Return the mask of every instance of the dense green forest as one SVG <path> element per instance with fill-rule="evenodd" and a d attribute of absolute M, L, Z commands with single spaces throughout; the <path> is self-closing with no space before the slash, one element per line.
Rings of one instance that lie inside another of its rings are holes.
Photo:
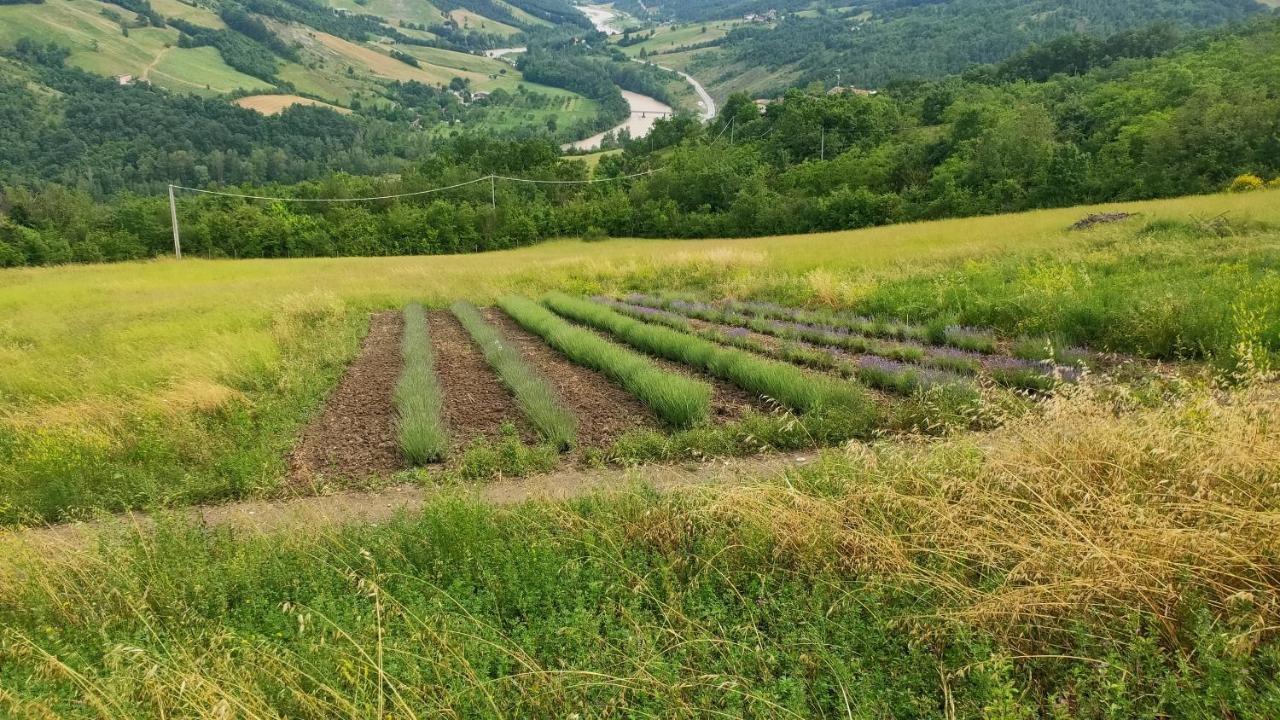
<path fill-rule="evenodd" d="M 7 183 L 49 181 L 70 185 L 100 198 L 122 191 L 160 192 L 168 182 L 189 185 L 296 182 L 340 170 L 360 175 L 398 171 L 409 165 L 409 159 L 430 154 L 439 141 L 415 128 L 459 121 L 459 133 L 485 132 L 483 120 L 490 108 L 535 109 L 553 107 L 557 100 L 519 84 L 514 92 L 500 89 L 477 101 L 459 77 L 452 88 L 413 82 L 388 82 L 383 89 L 384 103 L 355 104 L 356 116 L 346 116 L 321 108 L 297 105 L 276 117 L 266 117 L 218 99 L 172 94 L 146 84 L 125 85 L 64 66 L 65 49 L 21 40 L 0 73 L 0 173 Z M 508 140 L 537 135 L 552 143 L 580 138 L 616 125 L 630 112 L 619 87 L 672 101 L 665 86 L 673 76 L 656 68 L 626 61 L 600 37 L 594 45 L 556 41 L 533 45 L 522 63 L 528 80 L 583 93 L 600 103 L 594 119 L 555 127 L 513 128 L 502 133 Z M 193 27 L 183 42 L 217 45 L 240 70 L 269 80 L 275 73 L 274 53 L 242 34 Z M 219 37 L 249 47 L 244 54 L 226 53 Z"/>
<path fill-rule="evenodd" d="M 793 90 L 762 115 L 747 96 L 735 97 L 711 126 L 686 116 L 662 122 L 651 136 L 600 162 L 597 172 L 602 178 L 653 170 L 648 177 L 581 187 L 497 184 L 497 211 L 491 209 L 488 182 L 418 199 L 346 205 L 265 203 L 221 198 L 185 198 L 180 209 L 188 252 L 210 256 L 255 257 L 467 252 L 525 244 L 556 236 L 702 237 L 805 232 L 923 219 L 1221 190 L 1240 173 L 1275 178 L 1280 171 L 1280 23 L 1270 19 L 1230 32 L 1172 40 L 1166 27 L 1097 42 L 1128 58 L 1099 53 L 1095 41 L 1067 38 L 1028 50 L 1006 61 L 934 82 L 899 82 L 874 97 Z M 493 174 L 554 179 L 585 179 L 586 165 L 561 157 L 554 144 L 540 139 L 512 141 L 464 136 L 432 146 L 413 162 L 400 158 L 398 175 L 324 174 L 325 163 L 343 146 L 353 152 L 374 141 L 342 117 L 314 110 L 284 122 L 329 124 L 324 132 L 281 134 L 277 158 L 282 168 L 309 164 L 317 180 L 295 185 L 253 186 L 256 193 L 302 197 L 376 196 L 443 186 Z M 4 191 L 0 229 L 0 265 L 147 257 L 169 251 L 167 204 L 161 195 L 120 195 L 102 204 L 80 190 L 33 181 L 10 184 Z M 0 105 L 4 177 L 24 177 L 13 168 L 37 168 L 44 162 L 92 154 L 77 123 L 119 123 L 122 143 L 137 116 L 68 115 L 70 126 L 54 139 L 22 135 L 30 105 Z M 235 118 L 210 121 L 207 128 L 171 127 L 160 117 L 153 133 L 189 133 L 193 147 L 231 147 L 236 138 L 225 134 Z M 245 127 L 248 134 L 281 132 L 268 124 Z"/>
<path fill-rule="evenodd" d="M 785 4 L 675 2 L 658 5 L 658 10 L 689 22 L 714 17 L 740 17 L 743 7 L 775 8 L 784 14 L 777 24 L 746 24 L 734 29 L 692 68 L 710 85 L 716 84 L 720 73 L 740 74 L 744 68 L 775 70 L 786 67 L 793 83 L 803 85 L 816 80 L 834 85 L 838 74 L 844 82 L 871 89 L 899 79 L 930 79 L 964 70 L 974 64 L 997 62 L 1029 46 L 1071 33 L 1103 36 L 1156 23 L 1168 23 L 1183 28 L 1210 27 L 1240 21 L 1265 9 L 1254 0 L 1119 0 L 1107 3 L 1085 0 L 954 0 L 950 2 L 919 2 L 915 0 L 872 0 L 808 15 L 787 15 L 784 11 L 795 7 Z M 763 95 L 781 94 L 786 85 L 758 88 Z"/>

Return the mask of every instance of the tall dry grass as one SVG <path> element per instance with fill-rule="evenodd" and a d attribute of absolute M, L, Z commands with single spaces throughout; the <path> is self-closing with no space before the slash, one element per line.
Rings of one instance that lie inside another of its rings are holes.
<path fill-rule="evenodd" d="M 782 552 L 801 565 L 824 564 L 843 572 L 905 580 L 944 594 L 947 615 L 1004 634 L 1035 634 L 1066 629 L 1070 623 L 1115 621 L 1144 609 L 1160 620 L 1168 640 L 1177 642 L 1184 601 L 1194 598 L 1218 610 L 1252 614 L 1254 628 L 1236 640 L 1252 645 L 1280 628 L 1280 385 L 1259 382 L 1237 390 L 1180 387 L 1155 407 L 1142 407 L 1129 395 L 1091 383 L 1053 397 L 1042 410 L 991 434 L 955 439 L 938 444 L 888 442 L 875 446 L 853 445 L 786 483 L 742 487 L 717 497 L 707 510 L 719 519 L 757 526 L 777 537 Z"/>

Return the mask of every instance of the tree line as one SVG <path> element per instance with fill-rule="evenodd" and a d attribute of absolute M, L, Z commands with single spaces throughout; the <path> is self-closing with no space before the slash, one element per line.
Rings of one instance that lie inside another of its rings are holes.
<path fill-rule="evenodd" d="M 793 89 L 762 113 L 747 95 L 734 96 L 711 125 L 686 115 L 659 122 L 651 136 L 601 160 L 594 175 L 606 179 L 652 170 L 648 177 L 582 186 L 498 184 L 494 209 L 488 182 L 414 199 L 350 205 L 266 203 L 211 197 L 185 197 L 180 206 L 187 251 L 208 257 L 279 257 L 470 252 L 517 246 L 563 236 L 717 237 L 838 230 L 895 222 L 1218 191 L 1243 173 L 1271 179 L 1280 174 L 1280 77 L 1271 70 L 1280 60 L 1280 21 L 1266 19 L 1229 33 L 1189 38 L 1151 57 L 1083 57 L 1078 42 L 1053 42 L 1031 49 L 1003 63 L 935 81 L 898 82 L 874 96 Z M 0 265 L 145 258 L 170 251 L 168 209 L 164 194 L 117 194 L 101 203 L 84 190 L 42 181 L 7 186 L 0 201 Z M 254 194 L 305 197 L 378 196 L 440 187 L 495 174 L 566 180 L 588 178 L 585 163 L 561 156 L 552 140 L 464 136 L 434 143 L 414 159 L 400 158 L 396 174 L 316 172 L 299 184 L 284 176 L 251 182 L 216 182 Z M 242 131 L 282 143 L 281 167 L 302 157 L 322 168 L 337 155 L 311 154 L 315 143 L 361 146 L 360 126 L 326 111 L 323 116 L 297 115 L 298 134 L 248 125 Z M 186 140 L 210 153 L 230 139 L 215 121 Z M 32 138 L 0 137 L 0 169 L 28 162 L 5 148 L 31 148 Z M 21 127 L 26 107 L 0 104 L 0 135 Z M 51 158 L 62 144 L 75 143 L 76 113 L 70 114 L 71 131 L 43 150 Z M 124 115 L 103 122 L 152 127 Z M 310 123 L 333 122 L 326 132 L 308 134 Z M 187 132 L 160 122 L 154 133 Z"/>

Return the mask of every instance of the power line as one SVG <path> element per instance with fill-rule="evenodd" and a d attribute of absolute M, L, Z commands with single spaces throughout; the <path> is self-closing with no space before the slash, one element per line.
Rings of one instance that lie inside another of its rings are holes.
<path fill-rule="evenodd" d="M 651 175 L 657 170 L 652 169 L 630 175 L 582 180 L 550 180 L 514 177 L 492 174 L 468 181 L 448 186 L 418 191 L 381 196 L 345 198 L 307 198 L 263 196 L 202 189 L 178 185 L 169 185 L 171 189 L 180 190 L 209 195 L 267 201 L 314 203 L 325 202 L 363 202 L 378 201 L 420 196 L 459 188 L 484 182 L 507 181 L 531 184 L 574 185 L 586 185 L 625 180 Z"/>
<path fill-rule="evenodd" d="M 380 201 L 422 196 L 487 182 L 491 185 L 491 207 L 496 213 L 496 182 L 500 180 L 528 184 L 557 185 L 588 185 L 626 180 L 655 174 L 656 168 L 628 175 L 584 180 L 551 180 L 513 177 L 491 174 L 468 181 L 443 187 L 411 192 L 380 196 L 347 198 L 305 198 L 264 196 L 202 189 L 172 184 L 168 186 L 171 219 L 174 241 L 175 257 L 180 260 L 182 256 L 175 190 L 182 190 L 199 194 L 261 201 L 303 203 L 320 203 L 324 202 L 347 203 Z"/>
<path fill-rule="evenodd" d="M 282 202 L 316 203 L 321 202 L 361 202 L 387 200 L 408 197 L 419 196 L 454 189 L 490 180 L 492 176 L 487 176 L 445 187 L 391 195 L 372 197 L 342 198 L 299 198 L 263 196 L 208 190 L 171 184 L 171 188 L 202 194 L 245 199 Z"/>

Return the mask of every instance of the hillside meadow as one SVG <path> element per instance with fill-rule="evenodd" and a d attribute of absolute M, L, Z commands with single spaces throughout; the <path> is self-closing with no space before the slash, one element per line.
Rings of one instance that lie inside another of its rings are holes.
<path fill-rule="evenodd" d="M 254 718 L 521 716 L 1056 718 L 1271 718 L 1280 713 L 1280 604 L 1276 592 L 1280 553 L 1280 403 L 1273 372 L 1280 330 L 1280 194 L 1259 192 L 910 225 L 825 235 L 747 240 L 558 242 L 501 253 L 452 257 L 267 261 L 177 261 L 14 270 L 0 272 L 0 393 L 0 517 L 8 524 L 63 520 L 102 510 L 153 509 L 154 523 L 100 522 L 89 535 L 17 530 L 0 540 L 0 714 L 19 718 L 227 716 Z M 420 300 L 431 314 L 462 298 L 486 306 L 509 292 L 574 294 L 679 291 L 992 327 L 1007 337 L 1043 333 L 1067 345 L 1134 354 L 1147 370 L 1137 378 L 1088 377 L 988 431 L 925 437 L 890 435 L 827 449 L 804 467 L 749 466 L 712 484 L 663 493 L 618 479 L 612 491 L 568 501 L 492 506 L 461 487 L 438 489 L 419 510 L 380 523 L 214 526 L 162 508 L 209 500 L 284 494 L 285 453 L 356 353 L 372 312 Z M 1137 216 L 1085 230 L 1066 229 L 1090 213 L 1122 210 Z"/>
<path fill-rule="evenodd" d="M 94 509 L 115 510 L 275 493 L 280 485 L 287 448 L 355 353 L 370 312 L 418 301 L 437 308 L 461 299 L 488 305 L 507 292 L 693 290 L 712 296 L 773 300 L 926 321 L 933 319 L 993 328 L 1005 335 L 1047 335 L 1067 344 L 1158 359 L 1208 360 L 1227 373 L 1244 364 L 1267 364 L 1280 345 L 1280 275 L 1276 270 L 1280 204 L 1272 191 L 904 225 L 831 234 L 713 241 L 562 241 L 502 252 L 463 256 L 229 261 L 187 260 L 0 271 L 0 459 L 0 518 L 9 523 L 65 518 Z M 1077 232 L 1067 228 L 1086 214 L 1119 209 L 1137 214 L 1127 221 Z"/>

